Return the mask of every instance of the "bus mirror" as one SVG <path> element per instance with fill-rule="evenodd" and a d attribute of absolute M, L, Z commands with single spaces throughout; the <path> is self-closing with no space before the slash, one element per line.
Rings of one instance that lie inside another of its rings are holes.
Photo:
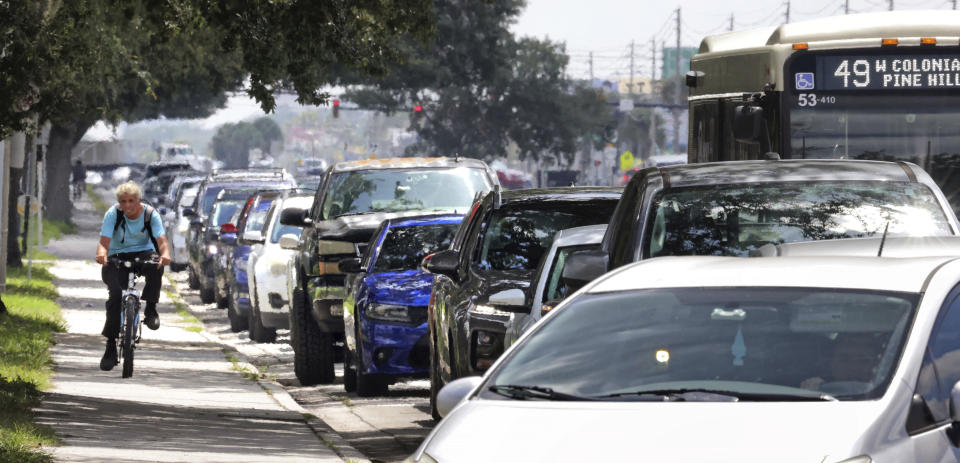
<path fill-rule="evenodd" d="M 701 71 L 690 71 L 686 73 L 685 79 L 686 86 L 692 88 L 698 87 L 703 78 L 705 74 Z"/>
<path fill-rule="evenodd" d="M 748 144 L 759 144 L 761 154 L 770 151 L 769 135 L 767 131 L 766 122 L 763 108 L 757 106 L 745 105 L 735 107 L 733 126 L 734 137 L 737 142 Z"/>

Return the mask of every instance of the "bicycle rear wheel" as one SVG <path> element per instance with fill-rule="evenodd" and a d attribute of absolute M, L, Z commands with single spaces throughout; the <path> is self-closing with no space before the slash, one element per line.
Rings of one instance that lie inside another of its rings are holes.
<path fill-rule="evenodd" d="M 121 344 L 121 351 L 123 364 L 122 369 L 122 378 L 128 378 L 133 375 L 134 363 L 134 346 L 138 314 L 138 302 L 133 297 L 127 297 L 123 302 L 124 320 Z"/>

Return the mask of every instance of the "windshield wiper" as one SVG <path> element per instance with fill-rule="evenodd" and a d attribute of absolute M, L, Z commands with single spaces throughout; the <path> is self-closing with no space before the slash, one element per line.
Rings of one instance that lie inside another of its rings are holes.
<path fill-rule="evenodd" d="M 521 400 L 534 399 L 538 399 L 560 401 L 588 401 L 596 399 L 569 394 L 554 391 L 553 389 L 546 387 L 527 385 L 494 385 L 487 388 L 492 392 L 508 397 Z"/>
<path fill-rule="evenodd" d="M 599 396 L 595 399 L 603 399 L 630 396 L 660 396 L 660 400 L 679 401 L 687 401 L 688 397 L 683 397 L 684 394 L 693 393 L 699 393 L 719 395 L 729 397 L 738 401 L 838 401 L 835 397 L 828 394 L 796 394 L 774 393 L 758 393 L 702 388 L 680 388 L 676 389 L 658 389 L 616 393 Z"/>

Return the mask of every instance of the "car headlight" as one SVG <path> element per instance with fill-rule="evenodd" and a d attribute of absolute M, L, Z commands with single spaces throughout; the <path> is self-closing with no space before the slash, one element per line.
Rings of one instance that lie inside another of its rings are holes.
<path fill-rule="evenodd" d="M 210 244 L 207 246 L 207 250 L 208 254 L 212 255 L 216 255 L 218 253 L 218 249 L 216 244 Z"/>
<path fill-rule="evenodd" d="M 366 311 L 367 318 L 386 321 L 406 322 L 409 321 L 409 314 L 407 306 L 383 304 L 371 304 Z"/>

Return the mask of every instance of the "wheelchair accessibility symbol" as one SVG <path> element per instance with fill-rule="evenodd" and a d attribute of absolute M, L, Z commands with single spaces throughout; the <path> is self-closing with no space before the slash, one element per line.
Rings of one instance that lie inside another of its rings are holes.
<path fill-rule="evenodd" d="M 795 73 L 795 90 L 815 90 L 814 79 L 814 73 L 804 72 L 806 73 Z"/>

